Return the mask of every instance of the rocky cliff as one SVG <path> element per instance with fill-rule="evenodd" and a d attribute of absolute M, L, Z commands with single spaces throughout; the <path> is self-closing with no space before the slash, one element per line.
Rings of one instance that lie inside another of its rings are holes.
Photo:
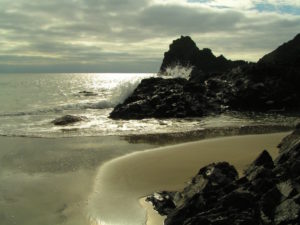
<path fill-rule="evenodd" d="M 231 225 L 293 225 L 300 224 L 300 144 L 299 125 L 295 132 L 284 139 L 280 145 L 281 146 L 280 155 L 273 161 L 268 152 L 265 149 L 258 157 L 245 171 L 243 177 L 239 178 L 236 169 L 231 165 L 226 162 L 213 163 L 200 169 L 198 173 L 182 191 L 176 192 L 169 192 L 165 191 L 153 194 L 146 199 L 151 202 L 161 215 L 167 215 L 165 222 L 166 225 Z"/>
<path fill-rule="evenodd" d="M 169 46 L 169 50 L 164 53 L 164 58 L 159 71 L 163 73 L 166 69 L 166 68 L 171 67 L 177 64 L 184 66 L 191 66 L 196 67 L 206 73 L 221 73 L 229 70 L 235 67 L 247 64 L 246 62 L 241 60 L 239 61 L 232 61 L 227 59 L 222 55 L 217 57 L 212 53 L 211 49 L 205 48 L 201 50 L 197 47 L 194 41 L 188 36 L 182 36 L 178 39 L 173 41 L 173 43 Z"/>
<path fill-rule="evenodd" d="M 294 39 L 284 44 L 272 52 L 263 57 L 258 63 L 235 62 L 226 60 L 224 57 L 215 57 L 209 49 L 199 50 L 194 42 L 188 37 L 182 37 L 171 44 L 170 49 L 165 55 L 161 69 L 162 71 L 174 62 L 178 62 L 183 65 L 194 65 L 189 80 L 177 79 L 150 78 L 143 81 L 125 102 L 115 107 L 110 116 L 115 119 L 134 119 L 154 117 L 155 118 L 188 117 L 197 117 L 213 113 L 219 113 L 225 110 L 254 111 L 268 112 L 281 111 L 281 112 L 300 110 L 300 59 L 299 61 L 300 50 L 299 45 L 300 35 L 297 35 Z"/>

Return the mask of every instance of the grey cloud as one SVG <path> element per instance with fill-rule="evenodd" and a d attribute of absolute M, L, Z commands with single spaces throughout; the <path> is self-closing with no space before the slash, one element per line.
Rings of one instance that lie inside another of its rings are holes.
<path fill-rule="evenodd" d="M 191 8 L 182 6 L 174 5 L 165 5 L 163 6 L 153 6 L 145 9 L 141 15 L 140 21 L 141 25 L 149 29 L 155 30 L 157 32 L 170 33 L 175 34 L 179 32 L 186 33 L 191 33 L 195 32 L 203 33 L 212 32 L 229 31 L 234 29 L 236 23 L 237 23 L 244 17 L 241 13 L 232 11 L 220 12 L 216 12 L 208 10 L 204 8 Z"/>
<path fill-rule="evenodd" d="M 53 0 L 49 1 L 31 0 L 0 0 L 0 71 L 8 71 L 8 63 L 22 70 L 18 65 L 26 64 L 26 71 L 31 67 L 56 71 L 53 67 L 57 64 L 60 69 L 67 70 L 68 66 L 72 69 L 77 68 L 78 70 L 92 68 L 101 71 L 119 71 L 123 69 L 128 72 L 131 64 L 133 71 L 142 70 L 140 64 L 146 69 L 151 68 L 151 72 L 158 70 L 163 53 L 167 48 L 166 40 L 170 41 L 181 35 L 190 35 L 195 38 L 200 47 L 209 47 L 221 53 L 235 55 L 241 51 L 241 58 L 244 52 L 251 54 L 255 51 L 268 51 L 282 42 L 292 38 L 300 28 L 300 17 L 286 18 L 279 15 L 259 15 L 255 17 L 250 17 L 244 12 L 225 9 L 221 10 L 172 4 L 156 5 L 150 4 L 150 0 Z M 95 43 L 94 47 L 80 42 Z M 47 61 L 50 66 L 46 67 Z"/>

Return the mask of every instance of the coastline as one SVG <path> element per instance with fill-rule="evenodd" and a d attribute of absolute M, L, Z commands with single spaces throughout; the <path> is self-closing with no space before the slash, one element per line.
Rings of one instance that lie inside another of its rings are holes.
<path fill-rule="evenodd" d="M 165 190 L 180 190 L 201 167 L 213 162 L 223 161 L 227 161 L 235 166 L 241 175 L 244 168 L 256 158 L 259 153 L 265 149 L 269 151 L 273 158 L 278 154 L 277 147 L 282 138 L 286 136 L 290 132 L 279 133 L 223 137 L 208 139 L 180 144 L 152 149 L 145 151 L 132 153 L 112 160 L 105 163 L 100 168 L 96 180 L 94 191 L 97 195 L 91 195 L 89 201 L 93 207 L 97 205 L 99 210 L 92 215 L 92 217 L 100 216 L 105 223 L 108 218 L 112 216 L 111 212 L 106 215 L 97 215 L 101 212 L 101 206 L 115 205 L 110 210 L 121 212 L 127 215 L 129 221 L 128 215 L 135 216 L 139 216 L 145 219 L 146 215 L 145 212 L 137 207 L 139 199 L 156 191 Z M 152 218 L 152 214 L 148 212 L 148 221 L 147 225 L 157 225 L 157 219 Z M 115 206 L 122 201 L 121 207 Z"/>
<path fill-rule="evenodd" d="M 97 173 L 97 168 L 106 162 L 117 157 L 136 151 L 141 151 L 155 147 L 155 145 L 145 144 L 131 144 L 119 137 L 115 136 L 97 137 L 43 138 L 21 137 L 0 137 L 0 219 L 3 224 L 11 225 L 15 224 L 30 225 L 37 225 L 41 224 L 46 225 L 60 224 L 69 225 L 91 225 L 86 208 L 88 197 L 93 190 L 93 186 Z"/>

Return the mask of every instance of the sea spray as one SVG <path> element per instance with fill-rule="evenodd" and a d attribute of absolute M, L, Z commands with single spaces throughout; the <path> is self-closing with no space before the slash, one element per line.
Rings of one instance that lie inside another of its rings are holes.
<path fill-rule="evenodd" d="M 22 111 L 18 112 L 0 113 L 0 117 L 19 116 L 39 115 L 43 114 L 52 113 L 60 113 L 67 110 L 73 110 L 96 109 L 100 109 L 113 108 L 118 104 L 123 102 L 127 97 L 131 95 L 137 86 L 138 86 L 142 79 L 152 76 L 155 76 L 155 74 L 143 75 L 145 76 L 138 75 L 129 80 L 125 80 L 124 82 L 120 82 L 114 87 L 109 90 L 111 93 L 109 98 L 91 102 L 86 102 L 70 103 L 58 105 L 54 107 L 47 107 L 34 110 L 30 111 Z"/>
<path fill-rule="evenodd" d="M 142 79 L 157 76 L 154 74 L 49 74 L 45 75 L 41 74 L 28 75 L 20 74 L 13 75 L 9 74 L 0 76 L 0 83 L 5 81 L 6 85 L 1 87 L 0 92 L 0 96 L 3 100 L 0 109 L 0 136 L 53 137 L 90 136 L 123 135 L 180 132 L 189 131 L 209 127 L 260 125 L 271 125 L 275 124 L 285 125 L 296 124 L 299 120 L 299 115 L 273 115 L 263 114 L 245 115 L 245 113 L 235 113 L 231 112 L 221 115 L 200 118 L 178 119 L 159 120 L 153 118 L 141 120 L 132 120 L 126 121 L 109 119 L 109 115 L 113 107 L 123 101 L 131 94 Z M 61 127 L 53 125 L 50 121 L 68 114 L 80 116 L 85 116 L 87 120 L 67 126 Z M 90 91 L 98 95 L 93 96 L 84 96 L 79 93 L 83 91 Z M 176 76 L 182 73 L 175 69 L 176 73 L 170 73 Z M 57 94 L 59 90 L 65 94 Z"/>
<path fill-rule="evenodd" d="M 118 103 L 123 103 L 127 97 L 129 97 L 140 83 L 141 81 L 144 77 L 136 77 L 132 80 L 130 80 L 126 82 L 122 83 L 113 90 L 113 94 L 111 98 L 111 102 L 115 105 L 120 104 Z M 155 75 L 153 74 L 152 76 L 154 77 Z"/>
<path fill-rule="evenodd" d="M 180 78 L 189 79 L 190 75 L 192 71 L 193 67 L 188 65 L 189 66 L 184 66 L 179 63 L 177 63 L 173 65 L 166 68 L 166 69 L 163 73 L 159 73 L 159 77 L 160 76 L 164 78 Z"/>

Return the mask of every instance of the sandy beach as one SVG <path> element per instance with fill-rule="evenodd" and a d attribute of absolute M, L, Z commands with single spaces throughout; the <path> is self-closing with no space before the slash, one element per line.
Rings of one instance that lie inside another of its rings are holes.
<path fill-rule="evenodd" d="M 106 163 L 100 167 L 96 180 L 93 193 L 89 199 L 90 208 L 98 210 L 91 212 L 91 216 L 101 224 L 143 224 L 142 220 L 146 217 L 145 210 L 141 208 L 138 202 L 140 198 L 156 191 L 163 190 L 180 190 L 200 168 L 212 162 L 227 161 L 235 166 L 240 174 L 244 171 L 242 170 L 255 159 L 262 150 L 267 149 L 274 158 L 278 153 L 277 146 L 283 137 L 289 133 L 285 132 L 281 133 L 239 136 L 215 138 L 165 147 L 158 148 L 142 152 L 133 153 L 113 160 Z M 148 225 L 158 225 L 162 223 L 162 220 L 153 217 L 153 211 L 148 213 Z M 150 207 L 143 203 L 144 207 Z"/>

